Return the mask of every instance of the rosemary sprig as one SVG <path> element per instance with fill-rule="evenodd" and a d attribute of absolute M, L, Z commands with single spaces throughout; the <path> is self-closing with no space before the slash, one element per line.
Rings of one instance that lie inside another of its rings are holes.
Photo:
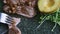
<path fill-rule="evenodd" d="M 41 20 L 39 23 L 41 24 L 37 26 L 35 30 L 36 30 L 45 22 L 43 21 L 49 20 L 51 15 L 47 15 L 39 17 L 41 18 Z"/>
<path fill-rule="evenodd" d="M 37 26 L 36 29 L 36 30 L 42 25 L 45 20 L 52 20 L 50 21 L 55 22 L 55 24 L 52 30 L 50 31 L 53 31 L 56 27 L 58 23 L 60 26 L 60 9 L 58 9 L 54 14 L 50 14 L 43 16 L 40 17 L 40 19 L 41 19 L 39 23 L 41 24 Z"/>

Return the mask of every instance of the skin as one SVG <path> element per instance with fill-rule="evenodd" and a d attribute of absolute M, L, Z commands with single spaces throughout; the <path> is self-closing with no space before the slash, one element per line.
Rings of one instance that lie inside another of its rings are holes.
<path fill-rule="evenodd" d="M 38 7 L 41 13 L 42 12 L 47 13 L 52 13 L 56 11 L 54 10 L 57 10 L 59 8 L 60 0 L 38 0 Z"/>

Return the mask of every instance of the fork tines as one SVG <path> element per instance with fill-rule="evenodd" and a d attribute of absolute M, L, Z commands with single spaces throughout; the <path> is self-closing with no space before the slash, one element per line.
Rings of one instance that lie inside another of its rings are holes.
<path fill-rule="evenodd" d="M 0 15 L 0 22 L 3 23 L 7 24 L 11 24 L 13 19 L 12 17 L 4 13 L 0 13 L 1 17 Z"/>

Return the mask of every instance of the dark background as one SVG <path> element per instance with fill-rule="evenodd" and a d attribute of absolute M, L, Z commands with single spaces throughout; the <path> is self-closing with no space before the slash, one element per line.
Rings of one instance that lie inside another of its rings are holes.
<path fill-rule="evenodd" d="M 57 27 L 54 30 L 53 32 L 51 30 L 53 28 L 54 25 L 54 22 L 51 22 L 52 21 L 47 20 L 41 25 L 41 27 L 36 30 L 35 30 L 36 28 L 40 24 L 38 23 L 41 20 L 39 19 L 40 18 L 40 15 L 38 11 L 36 16 L 32 18 L 27 18 L 19 15 L 11 15 L 11 16 L 17 17 L 17 16 L 21 18 L 21 22 L 16 26 L 19 27 L 20 30 L 21 30 L 22 34 L 60 34 L 60 26 L 57 24 Z M 8 31 L 8 25 L 0 23 L 0 34 L 7 34 Z M 3 6 L 4 4 L 3 4 L 3 0 L 0 0 L 0 12 L 4 12 L 5 13 L 2 9 L 3 9 Z M 10 15 L 10 14 L 9 14 Z"/>

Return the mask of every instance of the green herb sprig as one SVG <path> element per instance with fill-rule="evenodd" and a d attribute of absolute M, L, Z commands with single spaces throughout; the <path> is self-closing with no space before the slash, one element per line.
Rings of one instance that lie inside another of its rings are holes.
<path fill-rule="evenodd" d="M 38 25 L 36 29 L 37 29 L 42 25 L 44 21 L 48 20 L 52 20 L 50 21 L 55 22 L 55 24 L 51 31 L 55 31 L 54 30 L 56 27 L 58 23 L 60 26 L 60 9 L 56 10 L 56 12 L 52 14 L 47 14 L 43 16 L 43 14 L 40 18 L 40 23 L 39 21 L 40 25 Z"/>

